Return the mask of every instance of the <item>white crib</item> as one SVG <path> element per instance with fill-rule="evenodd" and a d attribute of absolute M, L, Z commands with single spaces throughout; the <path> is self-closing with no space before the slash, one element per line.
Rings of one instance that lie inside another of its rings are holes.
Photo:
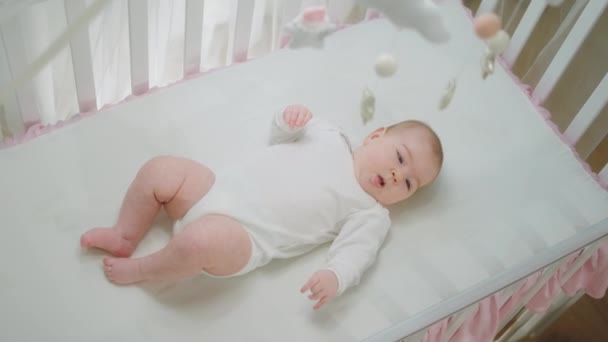
<path fill-rule="evenodd" d="M 20 149 L 22 141 L 33 139 L 28 145 L 57 128 L 66 125 L 74 132 L 86 121 L 89 128 L 106 113 L 92 114 L 131 104 L 134 111 L 145 100 L 161 107 L 163 102 L 153 100 L 153 88 L 164 87 L 183 79 L 182 84 L 210 77 L 231 69 L 200 75 L 212 70 L 239 63 L 249 64 L 280 53 L 286 41 L 281 28 L 305 6 L 316 2 L 293 0 L 233 0 L 213 8 L 212 1 L 190 0 L 166 3 L 143 0 L 116 1 L 98 0 L 49 0 L 0 3 L 0 142 L 0 163 L 16 160 L 31 149 Z M 579 227 L 575 234 L 547 246 L 530 257 L 487 278 L 463 289 L 398 321 L 390 320 L 381 330 L 361 332 L 368 341 L 420 341 L 434 323 L 450 318 L 440 340 L 448 342 L 484 298 L 500 292 L 508 299 L 530 275 L 541 271 L 542 275 L 509 311 L 498 325 L 499 341 L 516 340 L 524 336 L 553 314 L 576 300 L 582 291 L 572 299 L 561 296 L 545 314 L 533 314 L 524 306 L 567 261 L 570 265 L 560 279 L 563 284 L 608 240 L 608 211 L 602 218 L 588 227 Z M 530 95 L 541 104 L 548 98 L 596 23 L 606 12 L 608 0 L 579 1 L 580 14 Z M 608 132 L 608 127 L 598 120 L 608 101 L 608 77 L 605 70 L 599 70 L 604 76 L 563 133 L 566 140 L 574 146 L 592 125 L 601 136 L 595 147 Z M 516 28 L 504 57 L 504 66 L 516 63 L 547 6 L 546 1 L 530 1 Z M 113 64 L 99 62 L 99 41 L 94 41 L 92 31 L 119 30 L 111 25 L 120 21 L 128 22 L 128 38 L 106 58 L 113 58 Z M 330 12 L 337 13 L 338 20 L 355 28 L 365 24 L 370 12 L 347 1 L 329 1 Z M 39 32 L 40 27 L 24 30 L 24 25 L 46 16 L 50 28 L 52 18 L 61 24 L 46 37 L 50 43 L 41 45 L 44 49 L 26 49 L 23 44 Z M 7 340 L 19 339 L 17 327 L 4 326 L 0 335 Z M 482 0 L 477 13 L 495 10 L 500 3 L 496 0 Z M 0 315 L 4 319 L 21 308 L 3 306 Z M 608 184 L 608 164 L 598 174 L 599 181 Z M 67 85 L 57 81 L 57 76 L 62 70 L 73 83 Z M 164 32 L 150 22 L 162 24 L 166 17 L 173 18 Z M 55 335 L 70 341 L 75 335 L 58 331 Z M 115 68 L 113 79 L 106 78 L 108 68 Z M 165 56 L 153 55 L 151 51 L 168 51 Z M 7 202 L 1 206 L 9 214 L 11 203 Z M 171 48 L 170 41 L 179 41 L 179 48 Z M 167 125 L 177 128 L 179 124 L 168 119 Z M 166 44 L 167 49 L 161 50 L 152 44 Z M 158 43 L 167 36 L 179 38 Z M 126 97 L 126 103 L 113 106 Z M 315 322 L 321 330 L 324 326 L 322 322 Z M 54 83 L 55 93 L 47 88 Z M 13 277 L 9 272 L 0 279 Z M 574 253 L 579 253 L 575 259 L 568 258 Z M 9 165 L 0 165 L 0 172 Z M 144 333 L 134 338 L 146 338 Z M 163 11 L 171 8 L 170 15 Z M 31 21 L 23 19 L 28 14 Z M 17 219 L 10 224 L 21 222 Z"/>

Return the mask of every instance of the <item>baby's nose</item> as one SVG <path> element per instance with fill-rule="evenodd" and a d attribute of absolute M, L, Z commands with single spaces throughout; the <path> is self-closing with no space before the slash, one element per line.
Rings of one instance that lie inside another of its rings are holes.
<path fill-rule="evenodd" d="M 394 168 L 392 171 L 392 175 L 393 181 L 394 183 L 398 183 L 399 178 L 398 173 Z"/>

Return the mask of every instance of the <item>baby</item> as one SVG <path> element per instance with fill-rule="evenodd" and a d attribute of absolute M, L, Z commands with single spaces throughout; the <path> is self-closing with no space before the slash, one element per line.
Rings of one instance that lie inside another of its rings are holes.
<path fill-rule="evenodd" d="M 273 117 L 271 145 L 253 156 L 235 155 L 238 163 L 216 175 L 207 167 L 191 160 L 167 156 L 153 158 L 142 166 L 126 193 L 117 223 L 112 227 L 93 228 L 81 236 L 81 247 L 98 247 L 113 254 L 103 260 L 106 277 L 115 284 L 129 284 L 143 281 L 176 280 L 202 273 L 214 276 L 234 276 L 243 274 L 268 263 L 271 259 L 293 257 L 307 252 L 319 245 L 332 240 L 325 266 L 313 274 L 301 289 L 302 294 L 310 290 L 309 298 L 315 302 L 314 309 L 319 308 L 333 298 L 358 283 L 363 273 L 374 261 L 390 226 L 389 212 L 385 207 L 407 199 L 420 189 L 430 184 L 438 176 L 443 160 L 441 142 L 431 128 L 419 121 L 407 121 L 373 131 L 358 148 L 352 148 L 348 140 L 339 130 L 312 117 L 311 112 L 303 106 L 292 105 Z M 162 250 L 140 258 L 129 258 L 152 224 L 161 206 L 176 222 L 172 239 Z"/>

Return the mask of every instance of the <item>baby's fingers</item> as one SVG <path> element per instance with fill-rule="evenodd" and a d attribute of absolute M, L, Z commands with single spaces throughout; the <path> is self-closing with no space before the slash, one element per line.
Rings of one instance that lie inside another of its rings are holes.
<path fill-rule="evenodd" d="M 314 300 L 324 297 L 326 294 L 324 289 L 319 289 L 321 290 L 317 290 L 317 292 L 314 292 L 314 289 L 312 294 L 308 296 L 309 299 Z"/>
<path fill-rule="evenodd" d="M 318 310 L 321 307 L 330 299 L 329 296 L 325 296 L 321 298 L 313 308 L 314 310 Z"/>
<path fill-rule="evenodd" d="M 299 126 L 305 126 L 312 117 L 312 113 L 309 111 L 307 110 L 301 113 L 300 113 L 297 124 Z"/>
<path fill-rule="evenodd" d="M 297 119 L 299 115 L 299 113 L 295 112 L 291 112 L 289 116 L 289 120 L 288 123 L 289 127 L 293 129 L 296 125 Z"/>
<path fill-rule="evenodd" d="M 307 112 L 303 111 L 300 111 L 297 116 L 297 118 L 296 123 L 295 123 L 297 127 L 301 127 L 302 126 L 306 123 L 306 118 Z"/>
<path fill-rule="evenodd" d="M 310 121 L 312 117 L 312 113 L 308 111 L 307 113 L 306 111 L 305 121 L 304 119 L 304 124 L 306 124 Z"/>
<path fill-rule="evenodd" d="M 313 275 L 301 289 L 301 293 L 303 293 L 307 291 L 318 283 L 319 281 L 318 277 L 314 276 Z"/>

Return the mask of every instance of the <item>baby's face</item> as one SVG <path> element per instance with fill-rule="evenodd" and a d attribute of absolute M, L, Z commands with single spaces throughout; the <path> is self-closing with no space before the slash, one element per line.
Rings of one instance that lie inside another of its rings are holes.
<path fill-rule="evenodd" d="M 419 127 L 409 127 L 387 133 L 383 127 L 371 133 L 365 140 L 363 145 L 356 150 L 354 154 L 355 173 L 361 187 L 383 205 L 391 205 L 406 199 L 412 195 L 420 188 L 431 183 L 438 176 L 440 165 L 432 150 L 431 137 L 428 131 Z"/>

